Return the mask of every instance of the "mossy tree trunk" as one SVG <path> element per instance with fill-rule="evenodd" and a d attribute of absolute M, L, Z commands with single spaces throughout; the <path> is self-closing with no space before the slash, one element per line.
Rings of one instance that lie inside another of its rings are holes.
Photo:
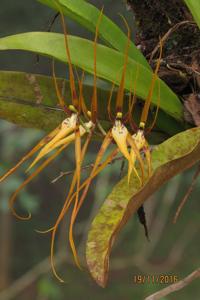
<path fill-rule="evenodd" d="M 158 1 L 156 0 L 127 0 L 128 7 L 132 10 L 138 29 L 136 40 L 136 42 L 146 57 L 150 59 L 153 50 L 159 44 L 159 37 L 167 36 L 164 45 L 164 50 L 162 62 L 159 75 L 179 96 L 182 99 L 186 100 L 191 99 L 191 94 L 198 95 L 200 88 L 200 30 L 194 22 L 192 16 L 182 0 L 171 0 L 173 1 L 163 0 Z M 154 67 L 158 53 L 156 53 L 151 62 Z M 193 117 L 188 120 L 197 125 L 199 125 Z M 199 109 L 198 104 L 195 109 Z"/>

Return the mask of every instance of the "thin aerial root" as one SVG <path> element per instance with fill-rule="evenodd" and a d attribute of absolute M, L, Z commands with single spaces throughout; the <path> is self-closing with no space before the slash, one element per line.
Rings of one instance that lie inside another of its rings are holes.
<path fill-rule="evenodd" d="M 185 195 L 181 201 L 176 211 L 173 221 L 174 225 L 176 223 L 181 212 L 184 206 L 193 190 L 195 186 L 197 180 L 200 174 L 200 165 L 199 165 L 192 179 L 192 181 Z"/>

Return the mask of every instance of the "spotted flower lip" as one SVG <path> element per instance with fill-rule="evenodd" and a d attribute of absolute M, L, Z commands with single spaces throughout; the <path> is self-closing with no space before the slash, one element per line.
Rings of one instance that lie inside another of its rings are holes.
<path fill-rule="evenodd" d="M 133 148 L 134 138 L 131 144 L 129 143 L 131 147 L 132 152 L 130 152 L 129 153 L 128 146 L 128 141 L 132 138 L 128 130 L 125 126 L 121 121 L 122 120 L 116 120 L 114 125 L 112 129 L 112 136 L 118 147 L 120 151 L 128 161 L 128 182 L 130 182 L 130 177 L 133 171 L 136 175 L 141 185 L 141 180 L 136 169 L 135 168 L 135 163 L 136 157 L 135 150 L 137 146 L 134 143 L 134 150 Z M 135 159 L 134 160 L 133 155 L 130 154 L 132 153 L 135 155 Z"/>
<path fill-rule="evenodd" d="M 116 120 L 114 125 L 112 129 L 112 136 L 118 147 L 120 151 L 129 162 L 130 160 L 130 156 L 127 145 L 127 139 L 128 131 L 127 129 L 121 121 L 122 120 Z"/>
<path fill-rule="evenodd" d="M 122 122 L 123 121 L 116 119 L 113 127 L 111 131 L 112 135 L 113 138 L 117 145 L 119 150 L 127 160 L 128 162 L 128 182 L 130 182 L 130 178 L 133 171 L 134 172 L 140 183 L 140 185 L 142 185 L 144 181 L 144 165 L 140 154 L 140 150 L 141 150 L 147 146 L 148 147 L 146 140 L 144 136 L 144 131 L 140 129 L 135 133 L 136 134 L 131 135 L 126 127 Z M 141 173 L 141 177 L 139 174 L 137 170 L 136 169 L 135 164 L 137 159 L 138 159 L 140 165 Z M 150 170 L 150 162 L 148 153 L 145 152 L 149 170 Z M 130 146 L 130 150 L 129 151 L 128 146 Z"/>
<path fill-rule="evenodd" d="M 132 137 L 134 140 L 139 151 L 140 150 L 145 146 L 146 139 L 145 141 L 144 132 L 144 131 L 140 129 L 136 132 L 136 133 L 132 135 Z"/>

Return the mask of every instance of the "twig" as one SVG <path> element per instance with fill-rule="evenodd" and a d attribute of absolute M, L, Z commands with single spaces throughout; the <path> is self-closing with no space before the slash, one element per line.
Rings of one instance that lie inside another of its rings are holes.
<path fill-rule="evenodd" d="M 9 287 L 1 292 L 0 293 L 0 300 L 10 300 L 14 299 L 28 287 L 38 279 L 39 277 L 48 273 L 51 271 L 50 257 L 47 257 L 44 259 L 20 277 L 20 278 L 15 280 Z M 67 255 L 66 254 L 66 248 L 65 246 L 55 254 L 55 264 L 58 268 L 62 266 L 63 266 L 63 264 L 67 262 L 68 264 L 73 265 L 73 258 L 71 254 Z M 81 249 L 85 240 L 83 237 L 80 242 L 78 247 L 78 251 Z M 83 233 L 84 235 L 85 227 L 89 225 L 87 224 L 81 224 L 81 233 Z M 85 268 L 85 263 L 81 265 Z"/>
<path fill-rule="evenodd" d="M 170 272 L 174 269 L 181 260 L 185 249 L 188 244 L 191 244 L 194 237 L 199 231 L 199 227 L 197 226 L 193 226 L 192 221 L 190 226 L 189 224 L 178 239 L 165 260 L 160 264 L 156 264 L 152 262 L 151 261 L 148 257 L 143 255 L 143 252 L 129 256 L 123 259 L 119 258 L 113 259 L 112 264 L 112 270 L 116 270 L 125 269 L 128 267 L 132 266 L 136 267 L 143 273 L 161 273 L 166 272 L 164 273 Z"/>
<path fill-rule="evenodd" d="M 180 281 L 176 283 L 172 284 L 165 288 L 145 298 L 145 300 L 158 300 L 166 296 L 167 295 L 184 288 L 184 287 L 188 285 L 194 280 L 200 277 L 200 268 L 197 269 L 189 275 Z"/>
<path fill-rule="evenodd" d="M 53 184 L 57 182 L 58 180 L 64 176 L 68 176 L 74 173 L 75 170 L 71 170 L 69 171 L 64 172 L 62 170 L 59 175 L 50 182 L 53 183 Z M 119 157 L 113 158 L 113 160 L 107 164 L 110 165 L 111 165 L 117 161 L 119 161 L 125 158 L 122 156 Z M 87 165 L 82 167 L 81 170 L 83 171 L 91 168 L 95 165 L 92 163 L 91 163 Z M 150 146 L 150 147 L 151 152 L 154 148 L 154 146 Z M 140 151 L 141 155 L 142 155 L 145 153 L 142 151 Z M 103 164 L 101 163 L 97 166 L 99 167 Z M 120 171 L 122 172 L 124 170 Z M 121 172 L 120 175 L 121 176 Z"/>
<path fill-rule="evenodd" d="M 49 262 L 49 256 L 42 261 L 14 282 L 9 288 L 4 291 L 0 293 L 0 300 L 7 300 L 16 299 L 16 298 L 22 291 L 33 283 L 40 276 L 45 274 L 51 270 L 51 266 Z M 58 266 L 63 264 L 66 260 L 66 255 L 65 251 L 62 250 L 62 252 L 59 252 L 56 256 L 56 265 Z"/>
<path fill-rule="evenodd" d="M 74 173 L 75 170 L 69 170 L 71 171 L 62 172 L 64 171 L 60 172 L 60 173 L 56 178 L 51 181 L 51 183 L 55 183 L 56 182 L 61 178 L 64 176 L 68 176 Z M 95 164 L 91 163 L 90 164 L 83 166 L 81 170 L 84 171 L 93 167 L 94 165 Z M 107 164 L 109 165 L 113 164 L 115 162 L 123 159 L 123 156 L 121 156 L 116 158 L 115 158 L 110 162 Z M 103 164 L 101 163 L 97 166 L 99 167 Z"/>
<path fill-rule="evenodd" d="M 194 25 L 192 26 L 196 25 L 195 23 L 187 20 L 188 21 L 183 21 L 176 24 L 167 31 L 163 36 L 162 38 L 161 36 L 162 43 L 164 43 L 174 31 L 176 31 L 180 26 L 188 24 L 189 25 Z M 151 53 L 149 61 L 151 62 L 154 56 L 158 50 L 160 46 L 160 43 L 158 43 Z M 147 58 L 149 56 L 148 54 Z"/>
<path fill-rule="evenodd" d="M 56 20 L 60 14 L 59 12 L 55 14 L 54 14 L 50 20 L 46 31 L 49 32 L 53 31 L 52 30 L 52 28 Z"/>
<path fill-rule="evenodd" d="M 195 185 L 198 177 L 200 173 L 200 165 L 199 165 L 192 179 L 191 185 L 189 187 L 184 197 L 178 207 L 174 217 L 173 221 L 174 225 L 176 223 L 182 209 L 189 197 L 194 188 Z"/>

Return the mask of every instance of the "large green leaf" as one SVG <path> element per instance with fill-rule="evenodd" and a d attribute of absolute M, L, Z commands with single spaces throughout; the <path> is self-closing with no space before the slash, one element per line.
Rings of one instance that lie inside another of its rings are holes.
<path fill-rule="evenodd" d="M 31 51 L 53 57 L 63 62 L 67 63 L 66 53 L 64 45 L 63 35 L 61 34 L 51 33 L 34 32 L 30 33 L 27 33 L 10 36 L 0 39 L 0 50 L 9 50 L 14 49 Z M 98 44 L 97 49 L 97 75 L 100 77 L 112 82 L 116 82 L 118 86 L 120 82 L 120 75 L 124 61 L 124 55 L 113 49 Z M 90 73 L 93 73 L 94 66 L 93 55 L 93 42 L 89 41 L 89 40 L 73 36 L 69 36 L 69 45 L 72 63 L 77 66 Z M 160 104 L 160 108 L 178 121 L 183 121 L 183 112 L 182 105 L 176 95 L 163 81 L 159 79 L 161 95 Z M 141 65 L 139 65 L 139 76 L 137 82 L 136 94 L 144 100 L 147 96 L 151 82 L 152 74 L 148 69 Z M 133 86 L 133 82 L 137 72 L 138 63 L 129 57 L 127 68 L 127 74 L 125 82 L 126 89 L 129 90 Z M 157 85 L 153 92 L 152 103 L 157 104 L 158 94 L 158 87 Z"/>
<path fill-rule="evenodd" d="M 48 131 L 51 130 L 61 123 L 65 116 L 62 110 L 58 106 L 58 102 L 53 81 L 51 77 L 40 75 L 21 72 L 0 71 L 0 118 L 10 121 L 23 127 L 30 127 L 37 128 Z M 69 81 L 62 79 L 57 79 L 60 90 L 65 86 L 65 92 L 63 96 L 67 104 L 70 105 L 70 92 Z M 91 96 L 92 98 L 93 87 L 84 83 L 83 91 L 86 103 L 89 107 Z M 102 103 L 108 97 L 109 92 L 103 89 L 98 88 L 97 90 L 99 99 Z M 106 101 L 104 105 L 99 106 L 99 117 L 101 122 L 105 123 L 106 116 L 105 115 L 105 111 Z"/>
<path fill-rule="evenodd" d="M 198 0 L 184 0 L 186 4 L 190 10 L 199 28 L 200 28 L 200 1 Z"/>
<path fill-rule="evenodd" d="M 95 32 L 96 25 L 99 17 L 100 11 L 96 7 L 89 3 L 84 0 L 57 0 L 61 9 L 63 13 L 91 31 Z M 118 26 L 114 23 L 107 17 L 103 15 L 99 29 L 99 36 L 110 46 L 121 52 L 124 52 L 124 49 L 127 42 L 127 37 Z M 151 68 L 150 67 L 145 58 L 135 45 L 131 41 L 129 52 L 129 56 L 134 59 L 147 68 Z M 52 0 L 38 0 L 38 1 L 47 5 L 54 9 L 58 9 L 57 4 Z"/>
<path fill-rule="evenodd" d="M 129 185 L 127 181 L 127 177 L 123 178 L 114 188 L 110 195 L 106 199 L 92 223 L 92 224 L 88 237 L 86 253 L 87 263 L 93 277 L 100 286 L 105 286 L 108 278 L 109 260 L 111 249 L 118 233 L 128 220 L 147 199 L 151 195 L 164 183 L 177 174 L 190 167 L 200 160 L 200 128 L 194 128 L 176 135 L 166 141 L 155 148 L 152 153 L 152 162 L 153 172 L 151 177 L 147 179 L 145 185 L 141 188 L 139 188 L 138 179 L 133 176 Z"/>
<path fill-rule="evenodd" d="M 61 109 L 58 109 L 58 102 L 53 81 L 51 77 L 20 72 L 4 71 L 0 71 L 0 118 L 7 120 L 24 127 L 30 127 L 37 128 L 48 131 L 56 127 L 62 121 L 65 116 Z M 160 134 L 152 132 L 150 136 L 153 143 L 156 144 L 184 129 L 179 123 L 169 116 L 160 112 L 157 119 L 157 128 L 160 132 Z M 107 108 L 110 91 L 102 88 L 101 81 L 97 87 L 98 99 L 100 104 L 98 110 L 99 120 L 106 131 L 112 125 L 108 121 L 108 116 L 106 112 Z M 69 81 L 62 79 L 57 79 L 60 89 L 65 85 L 65 90 L 64 97 L 67 104 L 70 105 L 70 94 Z M 83 83 L 83 89 L 84 97 L 87 105 L 89 108 L 93 90 L 93 86 Z M 141 108 L 138 102 L 135 107 L 133 116 L 134 120 L 139 120 L 141 113 Z M 113 98 L 117 97 L 114 90 Z"/>

